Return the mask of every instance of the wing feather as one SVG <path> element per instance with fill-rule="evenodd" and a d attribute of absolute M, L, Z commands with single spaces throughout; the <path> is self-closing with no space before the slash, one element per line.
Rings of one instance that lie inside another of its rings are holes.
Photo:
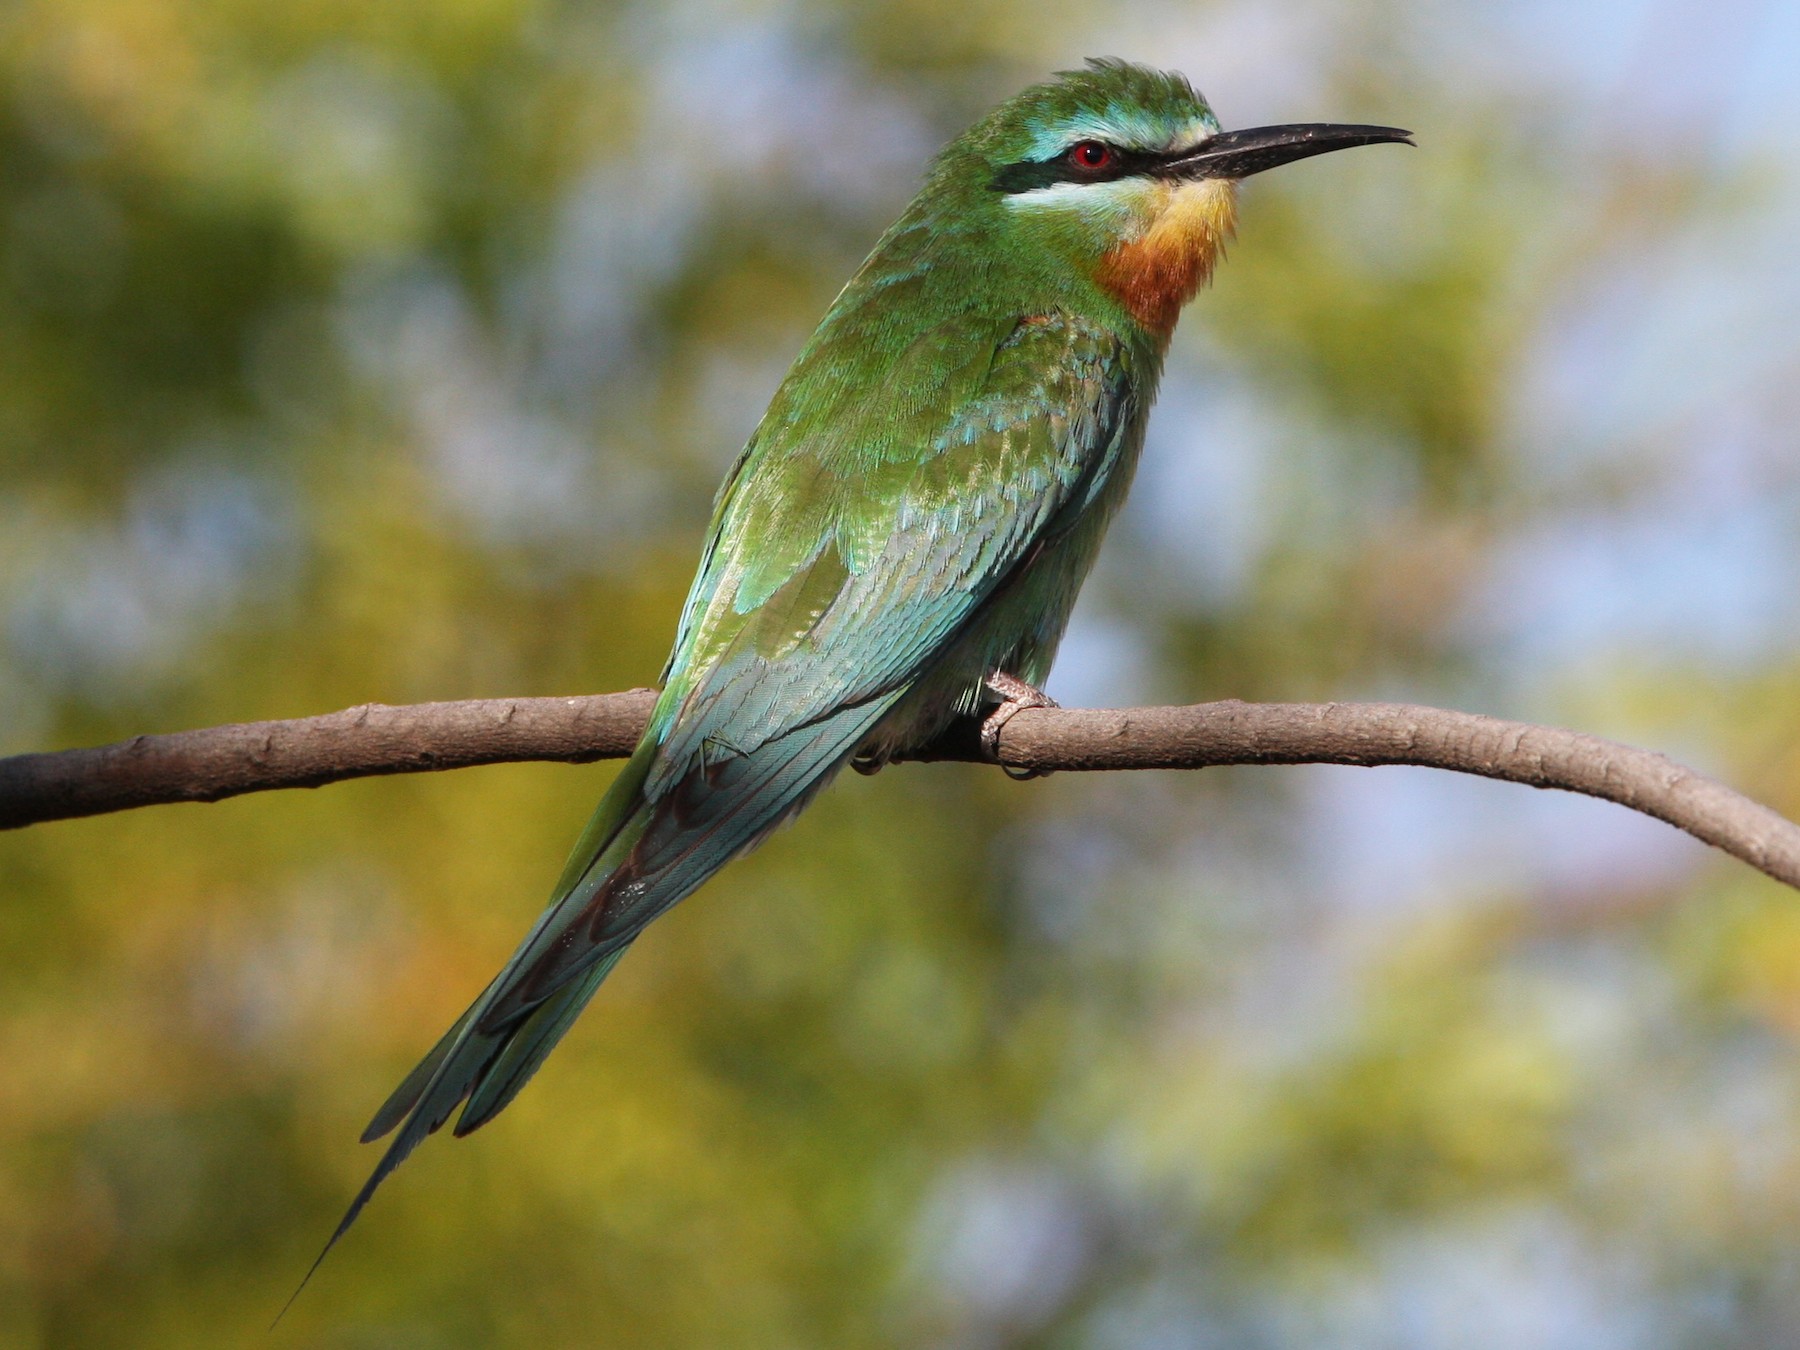
<path fill-rule="evenodd" d="M 670 695 L 679 700 L 649 790 L 665 789 L 697 759 L 716 751 L 746 753 L 834 710 L 896 691 L 911 682 L 1003 581 L 1053 535 L 1073 522 L 1115 463 L 1130 404 L 1122 346 L 1110 333 L 1061 314 L 1014 324 L 978 361 L 980 384 L 924 425 L 903 406 L 868 427 L 866 443 L 795 444 L 780 463 L 736 473 L 717 511 L 714 537 L 683 623 L 688 658 L 672 663 Z M 910 459 L 894 453 L 896 437 L 916 435 Z M 884 382 L 884 395 L 905 384 L 902 370 Z"/>

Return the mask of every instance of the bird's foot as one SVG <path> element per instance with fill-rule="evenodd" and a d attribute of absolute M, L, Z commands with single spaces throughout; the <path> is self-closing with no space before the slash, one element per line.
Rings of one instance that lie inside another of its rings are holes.
<path fill-rule="evenodd" d="M 890 752 L 885 750 L 878 751 L 864 750 L 853 756 L 849 762 L 850 767 L 858 773 L 865 776 L 872 776 L 880 772 L 890 760 Z"/>
<path fill-rule="evenodd" d="M 994 671 L 986 677 L 985 684 L 987 689 L 1001 698 L 1002 702 L 982 721 L 979 738 L 984 755 L 991 761 L 998 762 L 999 735 L 1006 723 L 1019 712 L 1031 708 L 1055 708 L 1059 706 L 1055 700 L 1024 681 L 1004 672 Z M 1022 780 L 1043 776 L 1043 771 L 1002 765 L 1003 772 L 1015 779 Z"/>

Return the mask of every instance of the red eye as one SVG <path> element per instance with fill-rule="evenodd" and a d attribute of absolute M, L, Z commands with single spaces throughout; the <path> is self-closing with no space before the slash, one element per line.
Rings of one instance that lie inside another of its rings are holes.
<path fill-rule="evenodd" d="M 1078 143 L 1069 150 L 1069 157 L 1073 164 L 1084 170 L 1097 171 L 1109 168 L 1114 164 L 1116 157 L 1114 150 L 1104 143 L 1090 140 Z"/>

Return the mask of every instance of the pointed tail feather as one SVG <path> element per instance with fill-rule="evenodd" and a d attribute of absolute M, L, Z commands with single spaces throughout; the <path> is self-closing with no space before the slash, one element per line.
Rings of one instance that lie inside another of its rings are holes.
<path fill-rule="evenodd" d="M 460 1138 L 488 1121 L 509 1103 L 572 1024 L 629 944 L 623 946 L 515 1029 L 493 1037 L 474 1030 L 474 1021 L 499 981 L 483 992 L 378 1112 L 363 1136 L 366 1142 L 400 1126 L 397 1134 L 277 1317 L 277 1323 L 312 1278 L 329 1253 L 352 1226 L 379 1187 L 425 1138 L 438 1130 L 467 1098 L 469 1103 L 453 1132 Z"/>
<path fill-rule="evenodd" d="M 277 1324 L 303 1291 L 336 1244 L 347 1233 L 383 1181 L 405 1160 L 421 1141 L 440 1127 L 472 1088 L 472 1084 L 495 1053 L 494 1040 L 471 1033 L 468 1025 L 482 1002 L 479 998 L 459 1021 L 452 1033 L 439 1043 L 377 1115 L 363 1137 L 377 1137 L 394 1126 L 382 1122 L 397 1111 L 405 1117 L 400 1130 L 363 1186 L 356 1193 L 338 1224 L 275 1319 Z M 423 1068 L 435 1061 L 435 1065 L 406 1107 L 395 1105 Z"/>
<path fill-rule="evenodd" d="M 452 1025 L 430 1052 L 417 1064 L 378 1110 L 360 1137 L 360 1142 L 369 1143 L 391 1132 L 417 1105 L 437 1071 L 458 1043 L 482 1000 L 478 998 Z M 493 988 L 491 983 L 483 992 L 483 998 Z"/>
<path fill-rule="evenodd" d="M 367 1143 L 400 1129 L 275 1320 L 278 1324 L 331 1251 L 352 1226 L 381 1184 L 427 1136 L 439 1129 L 462 1102 L 484 1085 L 489 1068 L 501 1062 L 514 1033 L 486 1034 L 475 1025 L 515 969 L 519 951 L 514 956 L 379 1108 L 360 1138 Z M 553 902 L 539 918 L 519 950 L 525 950 L 557 913 L 558 905 L 591 868 L 613 839 L 644 811 L 640 789 L 655 751 L 654 737 L 647 736 L 596 809 L 566 865 Z M 592 980 L 553 1035 L 531 1035 L 528 1049 L 538 1051 L 528 1066 L 511 1060 L 506 1078 L 512 1089 L 481 1116 L 487 1120 L 519 1089 L 598 986 L 612 962 Z M 484 1102 L 500 1095 L 497 1088 Z"/>
<path fill-rule="evenodd" d="M 654 733 L 648 734 L 600 805 L 569 860 L 551 903 L 492 982 L 378 1109 L 362 1137 L 367 1141 L 398 1131 L 285 1307 L 283 1315 L 388 1176 L 466 1101 L 453 1133 L 466 1136 L 509 1104 L 561 1039 L 644 926 L 699 886 L 730 858 L 750 848 L 805 804 L 842 767 L 897 694 L 835 713 L 745 755 L 698 768 L 653 802 L 641 792 L 658 749 Z"/>
<path fill-rule="evenodd" d="M 505 1108 L 535 1073 L 584 1008 L 630 945 L 624 944 L 612 952 L 529 1016 L 512 1034 L 503 1052 L 486 1070 L 459 1117 L 452 1134 L 459 1139 L 475 1131 Z"/>

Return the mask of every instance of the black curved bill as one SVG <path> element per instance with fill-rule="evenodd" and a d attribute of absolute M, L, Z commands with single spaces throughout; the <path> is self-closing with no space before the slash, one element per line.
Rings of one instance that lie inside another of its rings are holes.
<path fill-rule="evenodd" d="M 1163 162 L 1156 172 L 1167 176 L 1189 179 L 1215 178 L 1238 179 L 1308 157 L 1357 146 L 1392 142 L 1413 145 L 1410 131 L 1389 127 L 1366 125 L 1309 123 L 1284 125 L 1220 132 L 1190 150 Z"/>

